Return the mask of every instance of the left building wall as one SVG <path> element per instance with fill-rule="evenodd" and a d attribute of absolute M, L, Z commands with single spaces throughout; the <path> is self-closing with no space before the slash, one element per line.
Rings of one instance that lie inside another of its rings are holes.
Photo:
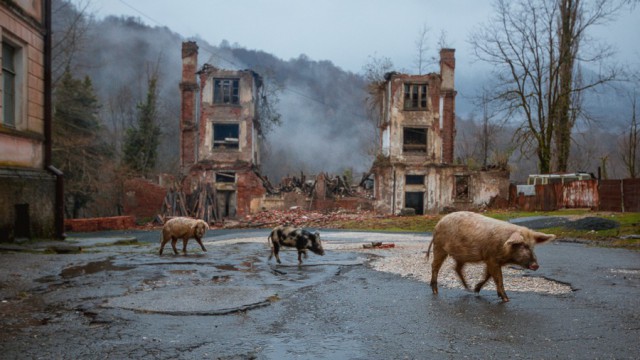
<path fill-rule="evenodd" d="M 2 44 L 0 87 L 0 241 L 13 241 L 20 238 L 53 238 L 56 233 L 56 177 L 47 169 L 48 163 L 47 144 L 50 136 L 47 129 L 50 117 L 45 115 L 45 71 L 46 61 L 45 48 L 46 32 L 45 1 L 19 0 L 0 0 L 0 40 Z"/>

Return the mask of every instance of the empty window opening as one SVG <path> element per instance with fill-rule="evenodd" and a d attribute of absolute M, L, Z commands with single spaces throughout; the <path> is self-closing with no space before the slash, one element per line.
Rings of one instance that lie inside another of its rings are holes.
<path fill-rule="evenodd" d="M 217 172 L 216 175 L 216 183 L 235 183 L 235 173 L 227 172 Z"/>
<path fill-rule="evenodd" d="M 239 104 L 239 79 L 214 79 L 214 104 Z"/>
<path fill-rule="evenodd" d="M 232 218 L 236 216 L 236 191 L 216 191 L 216 200 L 218 215 L 221 217 L 226 218 L 230 217 Z"/>
<path fill-rule="evenodd" d="M 425 176 L 423 175 L 406 175 L 406 177 L 405 181 L 407 185 L 424 185 L 424 180 Z"/>
<path fill-rule="evenodd" d="M 424 215 L 424 192 L 405 192 L 405 208 L 414 208 L 416 215 Z"/>
<path fill-rule="evenodd" d="M 469 192 L 469 175 L 455 175 L 455 200 L 469 200 L 470 195 Z"/>
<path fill-rule="evenodd" d="M 15 127 L 16 119 L 16 57 L 17 49 L 3 41 L 2 46 L 2 107 L 3 111 L 2 116 L 2 123 L 7 126 Z"/>
<path fill-rule="evenodd" d="M 404 84 L 404 110 L 427 110 L 427 84 Z"/>
<path fill-rule="evenodd" d="M 403 128 L 403 152 L 420 152 L 427 153 L 427 128 Z"/>
<path fill-rule="evenodd" d="M 213 124 L 213 149 L 239 149 L 239 124 Z"/>

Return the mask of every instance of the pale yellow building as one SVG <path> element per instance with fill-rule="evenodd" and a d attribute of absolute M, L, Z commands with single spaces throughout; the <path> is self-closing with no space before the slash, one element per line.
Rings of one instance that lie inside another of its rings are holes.
<path fill-rule="evenodd" d="M 0 40 L 2 47 L 0 62 L 3 71 L 0 77 L 0 241 L 11 241 L 22 238 L 46 238 L 63 237 L 62 198 L 62 174 L 51 166 L 51 109 L 50 86 L 50 0 L 13 0 L 0 2 Z"/>

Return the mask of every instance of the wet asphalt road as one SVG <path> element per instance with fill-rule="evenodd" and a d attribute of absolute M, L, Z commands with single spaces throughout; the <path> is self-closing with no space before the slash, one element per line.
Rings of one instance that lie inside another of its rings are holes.
<path fill-rule="evenodd" d="M 209 251 L 203 254 L 191 240 L 188 256 L 157 256 L 159 232 L 98 234 L 138 238 L 142 245 L 93 247 L 78 255 L 0 254 L 0 354 L 7 359 L 39 358 L 54 359 L 102 358 L 169 359 L 367 359 L 516 358 L 629 359 L 640 358 L 640 253 L 623 250 L 586 247 L 580 244 L 558 243 L 537 247 L 541 270 L 530 274 L 569 284 L 574 291 L 563 296 L 510 291 L 510 302 L 503 304 L 492 290 L 477 295 L 458 289 L 441 288 L 440 294 L 434 297 L 426 283 L 371 269 L 367 263 L 375 255 L 346 251 L 328 251 L 325 257 L 310 254 L 303 267 L 297 267 L 295 251 L 282 253 L 283 266 L 267 261 L 266 229 L 235 232 L 210 231 L 205 242 Z M 336 243 L 368 240 L 375 235 L 401 241 L 402 237 L 363 232 L 347 238 L 344 232 L 323 232 L 323 239 Z M 240 237 L 250 242 L 233 242 Z"/>

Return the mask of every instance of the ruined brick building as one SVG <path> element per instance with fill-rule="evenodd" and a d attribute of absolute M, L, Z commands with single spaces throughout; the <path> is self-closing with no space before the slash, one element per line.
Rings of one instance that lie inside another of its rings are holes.
<path fill-rule="evenodd" d="M 503 171 L 471 171 L 466 166 L 454 164 L 455 116 L 454 49 L 441 50 L 440 72 L 423 75 L 387 74 L 382 93 L 381 112 L 382 116 L 380 153 L 372 167 L 374 178 L 374 201 L 362 198 L 347 199 L 341 196 L 326 196 L 324 176 L 316 177 L 314 190 L 310 196 L 291 193 L 268 194 L 262 179 L 258 173 L 260 162 L 259 142 L 260 138 L 259 99 L 262 77 L 250 70 L 223 70 L 207 64 L 198 69 L 198 47 L 195 42 L 184 42 L 182 49 L 182 79 L 180 86 L 182 98 L 180 152 L 182 174 L 186 176 L 182 184 L 185 194 L 193 193 L 204 184 L 211 187 L 215 198 L 216 218 L 236 218 L 266 209 L 285 209 L 293 205 L 308 209 L 323 210 L 344 206 L 354 208 L 375 208 L 383 212 L 397 214 L 407 208 L 413 208 L 417 214 L 442 211 L 448 208 L 471 209 L 488 203 L 494 196 L 508 197 L 508 173 Z"/>
<path fill-rule="evenodd" d="M 184 42 L 182 48 L 183 69 L 180 86 L 182 97 L 180 128 L 181 132 L 180 145 L 180 161 L 182 173 L 186 175 L 184 185 L 186 193 L 190 193 L 198 186 L 205 184 L 212 184 L 218 218 L 232 218 L 249 214 L 252 208 L 256 208 L 266 192 L 254 170 L 260 165 L 259 149 L 258 94 L 263 79 L 256 73 L 250 70 L 222 70 L 206 64 L 201 69 L 197 69 L 198 45 L 194 42 Z"/>
<path fill-rule="evenodd" d="M 471 171 L 466 166 L 454 164 L 455 128 L 455 49 L 441 49 L 440 54 L 440 72 L 423 75 L 411 75 L 389 72 L 381 89 L 381 137 L 380 152 L 372 168 L 374 176 L 374 194 L 377 210 L 398 215 L 404 208 L 412 208 L 418 214 L 439 212 L 448 208 L 463 209 L 473 209 L 488 203 L 495 196 L 508 197 L 509 177 L 507 171 Z"/>

